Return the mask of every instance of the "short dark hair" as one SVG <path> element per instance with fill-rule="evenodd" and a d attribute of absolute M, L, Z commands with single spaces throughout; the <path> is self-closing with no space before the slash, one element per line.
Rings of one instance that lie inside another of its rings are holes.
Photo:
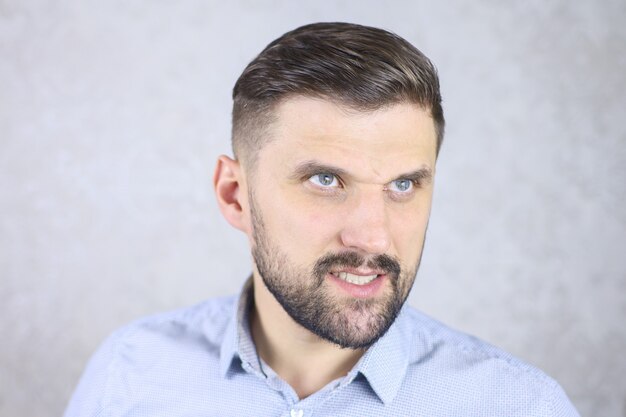
<path fill-rule="evenodd" d="M 232 144 L 235 157 L 246 159 L 250 165 L 254 165 L 257 151 L 267 139 L 267 131 L 274 118 L 273 109 L 286 98 L 296 96 L 316 97 L 331 100 L 361 111 L 375 110 L 387 105 L 403 102 L 415 103 L 429 110 L 434 121 L 437 137 L 437 154 L 443 139 L 445 122 L 441 102 L 440 88 L 436 69 L 427 57 L 407 41 L 395 34 L 381 29 L 349 23 L 316 23 L 303 26 L 286 33 L 269 44 L 245 69 L 233 88 Z"/>

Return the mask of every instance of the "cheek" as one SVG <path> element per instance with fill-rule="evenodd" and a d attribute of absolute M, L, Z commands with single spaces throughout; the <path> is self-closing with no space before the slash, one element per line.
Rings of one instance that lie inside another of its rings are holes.
<path fill-rule="evenodd" d="M 398 213 L 394 216 L 394 220 L 390 222 L 390 227 L 393 238 L 394 246 L 400 257 L 404 262 L 413 262 L 415 257 L 418 256 L 421 251 L 428 222 L 430 212 L 429 207 L 422 207 L 419 209 L 408 212 Z"/>
<path fill-rule="evenodd" d="M 301 209 L 296 212 L 294 217 L 289 220 L 289 224 L 286 225 L 286 232 L 307 242 L 309 246 L 317 247 L 318 246 L 324 246 L 337 235 L 337 225 L 339 217 L 333 211 L 307 207 Z"/>
<path fill-rule="evenodd" d="M 342 216 L 337 215 L 336 210 L 327 210 L 315 204 L 302 204 L 302 201 L 283 199 L 276 199 L 268 211 L 266 218 L 266 226 L 273 240 L 282 247 L 285 252 L 307 262 L 307 258 L 316 259 L 327 251 L 338 235 L 337 228 Z"/>

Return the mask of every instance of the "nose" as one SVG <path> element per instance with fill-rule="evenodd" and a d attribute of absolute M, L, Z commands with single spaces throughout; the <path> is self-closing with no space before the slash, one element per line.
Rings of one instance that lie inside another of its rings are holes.
<path fill-rule="evenodd" d="M 378 193 L 371 193 L 358 196 L 354 196 L 354 201 L 350 204 L 346 214 L 345 222 L 341 232 L 341 241 L 345 247 L 353 249 L 374 255 L 386 253 L 390 247 L 391 241 L 386 203 L 383 196 Z"/>

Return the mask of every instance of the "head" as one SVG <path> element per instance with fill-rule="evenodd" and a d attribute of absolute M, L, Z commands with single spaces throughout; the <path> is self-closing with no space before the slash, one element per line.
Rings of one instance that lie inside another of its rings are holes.
<path fill-rule="evenodd" d="M 233 89 L 233 148 L 235 159 L 221 156 L 214 179 L 220 207 L 228 222 L 248 234 L 254 262 L 255 292 L 264 291 L 297 323 L 322 338 L 346 348 L 368 347 L 390 327 L 410 292 L 421 257 L 430 210 L 435 163 L 445 130 L 437 74 L 429 59 L 402 38 L 380 29 L 344 23 L 324 23 L 304 26 L 287 33 L 268 45 L 245 69 Z"/>

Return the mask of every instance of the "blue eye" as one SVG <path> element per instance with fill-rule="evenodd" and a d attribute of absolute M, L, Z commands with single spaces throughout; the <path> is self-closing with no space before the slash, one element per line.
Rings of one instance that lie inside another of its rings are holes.
<path fill-rule="evenodd" d="M 414 186 L 413 182 L 411 180 L 407 179 L 399 179 L 391 182 L 390 185 L 389 189 L 392 191 L 402 193 L 407 193 L 407 192 L 412 190 Z"/>
<path fill-rule="evenodd" d="M 337 178 L 334 174 L 324 173 L 319 173 L 321 174 L 316 174 L 310 177 L 309 180 L 316 185 L 325 188 L 339 187 L 339 182 Z"/>

